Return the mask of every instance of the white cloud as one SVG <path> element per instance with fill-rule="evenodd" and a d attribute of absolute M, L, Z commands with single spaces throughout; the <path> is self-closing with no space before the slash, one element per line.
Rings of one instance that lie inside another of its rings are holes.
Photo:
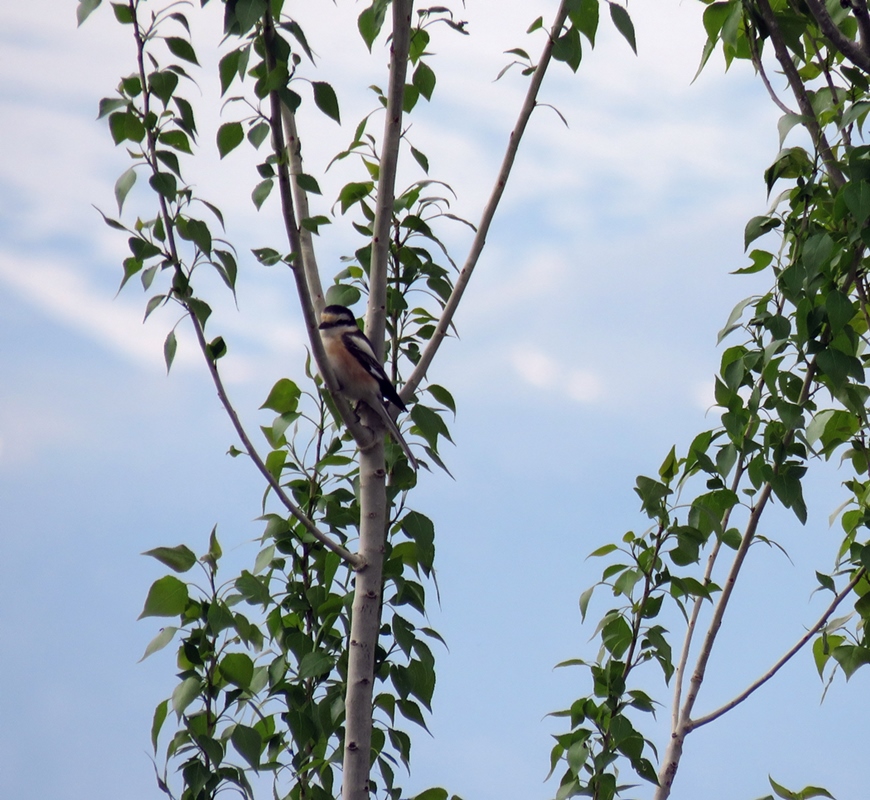
<path fill-rule="evenodd" d="M 603 379 L 592 371 L 569 366 L 530 344 L 522 343 L 512 348 L 509 356 L 511 365 L 520 378 L 533 387 L 566 396 L 577 403 L 594 403 L 605 398 L 605 387 Z"/>

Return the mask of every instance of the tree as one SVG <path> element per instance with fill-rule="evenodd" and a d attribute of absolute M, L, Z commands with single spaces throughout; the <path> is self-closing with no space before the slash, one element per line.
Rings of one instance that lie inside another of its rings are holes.
<path fill-rule="evenodd" d="M 231 45 L 219 64 L 223 92 L 247 75 L 256 81 L 247 117 L 221 125 L 217 145 L 224 156 L 248 138 L 255 148 L 272 141 L 252 197 L 260 207 L 277 184 L 290 252 L 260 247 L 254 254 L 263 265 L 287 264 L 294 274 L 318 375 L 310 396 L 289 378 L 278 382 L 263 406 L 279 415 L 264 431 L 271 453 L 261 458 L 230 404 L 217 367 L 228 348 L 223 338 L 204 336 L 211 308 L 194 289 L 193 269 L 213 267 L 232 290 L 241 257 L 212 232 L 223 216 L 209 203 L 210 222 L 191 216 L 195 193 L 183 181 L 178 157 L 191 151 L 196 132 L 193 106 L 176 92 L 197 56 L 187 36 L 189 19 L 174 6 L 145 18 L 146 3 L 113 4 L 117 19 L 135 30 L 139 68 L 102 107 L 116 143 L 131 142 L 135 166 L 117 181 L 119 208 L 134 185 L 137 167 L 147 174 L 161 206 L 158 215 L 129 226 L 108 218 L 131 235 L 123 282 L 140 273 L 147 291 L 162 274 L 169 284 L 149 301 L 148 314 L 165 303 L 178 304 L 195 333 L 245 454 L 254 461 L 284 511 L 266 513 L 265 547 L 254 568 L 222 587 L 215 581 L 221 552 L 215 533 L 202 559 L 209 586 L 201 595 L 172 575 L 154 583 L 143 613 L 181 617 L 181 626 L 160 632 L 149 653 L 181 635 L 182 682 L 155 714 L 154 744 L 171 706 L 183 721 L 167 752 L 180 760 L 186 797 L 211 796 L 227 781 L 249 791 L 248 770 L 229 761 L 230 744 L 250 767 L 292 773 L 290 796 L 334 794 L 334 769 L 344 744 L 344 797 L 358 797 L 381 785 L 398 797 L 391 765 L 409 759 L 410 739 L 396 726 L 396 713 L 421 725 L 434 688 L 434 659 L 426 641 L 438 634 L 397 612 L 404 606 L 425 614 L 423 578 L 431 577 L 435 527 L 404 504 L 416 477 L 397 448 L 387 444 L 363 407 L 359 420 L 335 390 L 316 331 L 317 313 L 327 301 L 353 304 L 363 292 L 370 297 L 365 330 L 376 344 L 387 338 L 387 362 L 398 380 L 410 368 L 401 395 L 411 401 L 449 327 L 480 251 L 550 57 L 580 66 L 581 36 L 594 43 L 599 3 L 563 2 L 536 64 L 521 47 L 513 50 L 531 85 L 490 203 L 483 212 L 468 259 L 455 278 L 440 264 L 438 226 L 450 218 L 447 201 L 427 178 L 396 191 L 397 158 L 402 150 L 428 174 L 427 156 L 410 145 L 401 118 L 436 87 L 427 45 L 438 23 L 462 33 L 462 24 L 441 6 L 412 15 L 409 4 L 376 2 L 359 17 L 360 32 L 371 49 L 392 14 L 390 82 L 386 93 L 376 92 L 388 118 L 380 142 L 369 133 L 376 123 L 366 116 L 339 161 L 358 155 L 364 179 L 346 183 L 338 199 L 342 215 L 357 210 L 355 225 L 366 241 L 329 291 L 322 291 L 313 244 L 331 219 L 308 214 L 306 194 L 319 192 L 319 180 L 305 173 L 299 156 L 296 113 L 309 100 L 332 119 L 340 119 L 338 98 L 328 83 L 307 77 L 313 57 L 305 34 L 275 1 L 226 2 L 225 27 Z M 749 221 L 745 244 L 760 241 L 743 273 L 771 272 L 771 291 L 737 306 L 722 335 L 743 331 L 745 342 L 726 349 L 715 388 L 722 424 L 697 436 L 683 455 L 672 448 L 655 478 L 639 477 L 636 490 L 651 528 L 593 551 L 600 558 L 620 551 L 618 562 L 605 567 L 601 582 L 626 604 L 605 612 L 598 625 L 602 648 L 597 660 L 565 662 L 587 668 L 593 690 L 562 713 L 571 723 L 552 751 L 552 768 L 565 764 L 558 797 L 581 793 L 604 799 L 624 794 L 620 770 L 632 770 L 669 797 L 687 735 L 744 701 L 810 641 L 820 672 L 833 667 L 850 675 L 868 659 L 864 633 L 867 551 L 859 536 L 866 514 L 866 399 L 862 338 L 867 330 L 865 271 L 865 148 L 853 144 L 867 115 L 866 7 L 832 8 L 809 2 L 806 9 L 760 3 L 711 3 L 703 16 L 709 39 L 701 67 L 720 42 L 727 61 L 749 59 L 783 112 L 780 135 L 805 127 L 811 145 L 785 148 L 765 176 L 769 190 L 787 183 L 772 212 Z M 833 573 L 818 572 L 819 587 L 833 594 L 829 607 L 782 659 L 725 706 L 699 717 L 693 711 L 731 594 L 754 542 L 773 541 L 761 524 L 774 501 L 807 519 L 801 481 L 814 455 L 828 459 L 837 452 L 848 461 L 853 505 L 841 517 L 845 535 Z M 673 688 L 672 734 L 658 770 L 636 718 L 656 706 L 646 689 L 628 687 L 646 664 L 656 664 Z M 437 409 L 416 402 L 410 416 L 429 460 L 440 466 L 438 443 L 450 434 Z M 198 561 L 182 544 L 150 553 L 180 573 Z M 771 48 L 796 101 L 791 111 L 768 79 Z M 634 32 L 624 8 L 609 2 L 611 20 L 634 48 Z M 340 418 L 360 449 L 358 473 L 334 424 Z M 424 284 L 435 302 L 412 308 L 407 294 Z M 425 388 L 442 410 L 455 408 L 448 390 Z M 241 601 L 262 608 L 263 623 L 235 611 Z M 772 781 L 778 797 L 826 795 L 813 787 L 792 793 Z M 682 646 L 668 634 L 677 610 L 684 618 Z M 832 616 L 854 594 L 858 599 L 852 620 Z M 382 779 L 367 785 L 370 749 Z M 178 342 L 171 331 L 164 349 L 170 367 Z M 358 553 L 344 547 L 359 524 Z M 384 690 L 372 698 L 372 680 L 384 680 Z M 99 3 L 82 2 L 82 19 Z M 256 654 L 269 644 L 274 660 Z M 593 594 L 580 598 L 584 616 Z"/>
<path fill-rule="evenodd" d="M 597 660 L 565 662 L 588 669 L 594 689 L 561 714 L 570 719 L 570 731 L 556 738 L 551 764 L 567 763 L 558 797 L 584 793 L 600 799 L 623 795 L 618 783 L 620 761 L 656 786 L 655 799 L 669 798 L 682 758 L 686 737 L 740 705 L 809 644 L 820 675 L 841 670 L 848 678 L 870 658 L 866 630 L 869 552 L 866 536 L 868 475 L 867 440 L 866 336 L 870 323 L 867 310 L 867 146 L 859 143 L 867 111 L 870 23 L 866 3 L 776 3 L 762 1 L 709 3 L 703 17 L 708 39 L 700 69 L 719 44 L 728 66 L 736 59 L 750 60 L 783 116 L 778 126 L 782 143 L 794 128 L 803 128 L 808 137 L 782 150 L 764 176 L 769 193 L 777 190 L 770 213 L 752 218 L 745 228 L 746 249 L 760 240 L 742 274 L 769 272 L 770 290 L 737 305 L 719 337 L 744 337 L 724 351 L 715 391 L 722 424 L 697 436 L 682 455 L 672 448 L 655 477 L 639 476 L 635 490 L 652 527 L 592 552 L 598 558 L 620 553 L 600 579 L 624 605 L 607 611 L 597 625 L 602 647 Z M 777 501 L 806 523 L 803 480 L 814 459 L 827 461 L 837 455 L 850 473 L 844 483 L 852 497 L 837 511 L 844 535 L 831 567 L 816 572 L 820 591 L 831 593 L 830 604 L 793 646 L 764 673 L 723 706 L 699 715 L 695 711 L 729 601 L 754 543 L 781 544 L 764 526 L 765 512 Z M 656 664 L 671 687 L 670 730 L 657 770 L 648 756 L 655 747 L 635 729 L 635 714 L 654 711 L 655 702 L 644 690 L 628 688 L 645 664 Z M 825 789 L 809 786 L 796 793 L 770 779 L 778 798 L 832 796 Z M 793 98 L 793 108 L 768 77 L 772 59 Z M 585 616 L 594 586 L 580 598 Z M 847 600 L 855 612 L 834 617 Z"/>
<path fill-rule="evenodd" d="M 254 568 L 223 584 L 217 578 L 222 552 L 215 529 L 201 558 L 184 544 L 147 552 L 179 574 L 201 566 L 206 587 L 168 575 L 151 585 L 142 616 L 179 617 L 179 625 L 164 628 L 147 648 L 147 656 L 179 638 L 180 683 L 155 712 L 152 736 L 154 750 L 171 708 L 180 724 L 167 749 L 167 759 L 180 761 L 184 798 L 210 798 L 230 784 L 251 795 L 248 769 L 274 772 L 276 790 L 289 797 L 334 796 L 336 766 L 341 762 L 343 798 L 362 798 L 381 787 L 397 798 L 393 765 L 409 761 L 410 739 L 396 724 L 396 714 L 423 726 L 434 688 L 434 658 L 427 642 L 439 634 L 398 612 L 426 615 L 423 578 L 431 578 L 434 554 L 433 522 L 405 505 L 417 476 L 400 448 L 386 442 L 376 415 L 364 405 L 351 410 L 329 366 L 318 330 L 319 314 L 328 303 L 350 304 L 367 295 L 365 330 L 401 391 L 428 464 L 444 468 L 437 446 L 450 435 L 440 411 L 456 409 L 450 392 L 437 385 L 424 386 L 438 407 L 426 406 L 416 395 L 424 384 L 429 366 L 446 336 L 481 251 L 550 60 L 562 60 L 576 71 L 581 57 L 581 34 L 594 44 L 599 2 L 563 2 L 546 34 L 537 64 L 520 48 L 511 51 L 530 78 L 528 92 L 465 264 L 455 277 L 438 260 L 454 265 L 437 235 L 437 226 L 456 219 L 438 181 L 425 178 L 397 190 L 398 160 L 402 151 L 428 174 L 428 158 L 409 143 L 402 118 L 422 99 L 430 100 L 437 81 L 426 49 L 435 26 L 461 34 L 465 26 L 444 6 L 414 10 L 411 0 L 377 0 L 359 16 L 359 32 L 371 50 L 389 17 L 390 64 L 386 91 L 373 87 L 385 117 L 381 139 L 372 134 L 372 113 L 359 121 L 350 144 L 335 160 L 354 157 L 362 179 L 344 184 L 337 201 L 342 215 L 355 210 L 354 226 L 365 241 L 326 292 L 315 258 L 315 238 L 331 219 L 309 213 L 309 196 L 321 193 L 318 179 L 304 171 L 296 113 L 309 96 L 327 118 L 340 122 L 340 102 L 330 83 L 308 77 L 316 60 L 305 33 L 279 0 L 225 0 L 225 44 L 218 71 L 223 94 L 241 82 L 246 93 L 230 99 L 245 116 L 220 125 L 216 144 L 223 159 L 247 138 L 255 150 L 270 141 L 251 200 L 260 208 L 277 185 L 287 248 L 259 247 L 252 252 L 262 266 L 287 265 L 293 276 L 313 358 L 306 368 L 310 392 L 288 378 L 279 379 L 262 406 L 278 415 L 263 431 L 270 452 L 262 457 L 231 402 L 218 366 L 229 350 L 224 337 L 205 333 L 213 310 L 203 293 L 203 273 L 212 269 L 233 293 L 242 256 L 217 231 L 225 225 L 223 212 L 185 181 L 184 159 L 197 146 L 197 110 L 182 93 L 198 63 L 186 3 L 155 4 L 133 0 L 111 4 L 117 21 L 130 28 L 136 49 L 136 68 L 100 106 L 116 145 L 125 144 L 134 162 L 114 186 L 120 214 L 140 174 L 145 174 L 157 207 L 131 224 L 105 216 L 107 224 L 130 235 L 121 287 L 137 275 L 148 295 L 146 319 L 159 308 L 176 308 L 179 317 L 164 341 L 165 363 L 170 370 L 178 348 L 177 325 L 190 325 L 240 445 L 231 454 L 249 457 L 266 481 L 264 545 Z M 611 20 L 634 48 L 634 31 L 624 7 L 610 3 Z M 100 4 L 100 0 L 82 0 L 78 14 L 80 24 Z M 255 620 L 236 610 L 242 602 L 257 608 Z M 423 291 L 429 301 L 412 307 L 412 293 Z M 168 770 L 157 781 L 170 794 Z M 356 553 L 346 547 L 357 529 Z M 529 31 L 546 30 L 540 16 Z M 270 496 L 282 512 L 267 509 Z M 374 761 L 380 780 L 369 775 Z"/>

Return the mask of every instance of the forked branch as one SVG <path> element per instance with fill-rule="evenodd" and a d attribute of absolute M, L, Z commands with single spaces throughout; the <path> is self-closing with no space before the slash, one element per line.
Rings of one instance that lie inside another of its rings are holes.
<path fill-rule="evenodd" d="M 403 400 L 409 400 L 425 377 L 433 359 L 450 329 L 457 309 L 486 242 L 486 237 L 508 181 L 520 142 L 532 113 L 536 107 L 539 90 L 551 60 L 554 42 L 560 34 L 568 16 L 570 0 L 562 0 L 541 53 L 540 59 L 532 75 L 527 92 L 516 123 L 511 133 L 502 163 L 489 199 L 484 209 L 467 257 L 428 344 L 422 353 L 419 361 L 400 393 Z"/>
<path fill-rule="evenodd" d="M 836 595 L 831 603 L 819 619 L 794 646 L 781 657 L 769 670 L 733 699 L 718 709 L 710 713 L 689 722 L 690 729 L 694 730 L 713 721 L 741 703 L 769 680 L 809 642 L 824 626 L 833 613 L 866 574 L 866 570 L 862 568 L 858 570 L 850 581 L 841 592 Z"/>

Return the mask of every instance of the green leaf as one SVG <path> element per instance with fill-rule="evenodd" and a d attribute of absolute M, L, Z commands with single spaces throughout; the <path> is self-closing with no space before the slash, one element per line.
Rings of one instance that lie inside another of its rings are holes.
<path fill-rule="evenodd" d="M 321 677 L 328 674 L 332 669 L 335 664 L 335 660 L 330 654 L 321 651 L 310 652 L 305 654 L 300 661 L 298 675 L 300 679 Z"/>
<path fill-rule="evenodd" d="M 257 770 L 260 765 L 260 758 L 263 747 L 263 742 L 261 734 L 255 729 L 241 724 L 236 724 L 231 735 L 231 740 L 235 748 L 253 769 Z"/>
<path fill-rule="evenodd" d="M 244 689 L 249 688 L 254 670 L 254 666 L 250 657 L 245 653 L 229 653 L 224 656 L 219 663 L 219 669 L 222 676 L 228 681 Z"/>
<path fill-rule="evenodd" d="M 187 585 L 173 576 L 167 575 L 153 583 L 148 593 L 143 610 L 138 619 L 150 616 L 160 616 L 171 617 L 181 615 L 186 608 L 189 601 Z"/>
<path fill-rule="evenodd" d="M 189 676 L 182 681 L 175 689 L 172 694 L 172 707 L 179 719 L 184 711 L 199 694 L 201 689 L 201 679 L 197 676 Z"/>
<path fill-rule="evenodd" d="M 192 568 L 196 561 L 196 556 L 187 546 L 182 544 L 175 547 L 159 547 L 142 553 L 142 555 L 151 556 L 175 571 L 181 573 L 185 572 Z"/>
<path fill-rule="evenodd" d="M 271 129 L 269 125 L 265 122 L 259 122 L 251 127 L 248 132 L 247 137 L 249 141 L 254 147 L 256 149 L 258 149 L 269 134 Z"/>
<path fill-rule="evenodd" d="M 337 97 L 331 85 L 325 82 L 319 81 L 312 82 L 314 94 L 314 99 L 317 107 L 329 117 L 340 124 L 340 115 Z"/>
<path fill-rule="evenodd" d="M 417 544 L 417 553 L 421 565 L 427 573 L 432 569 L 434 563 L 435 549 L 434 543 L 435 533 L 434 524 L 431 519 L 415 511 L 410 511 L 401 521 L 401 528 L 406 535 Z"/>
<path fill-rule="evenodd" d="M 269 178 L 257 184 L 251 194 L 252 200 L 257 210 L 259 210 L 272 191 L 273 185 L 274 184 L 273 179 Z"/>
<path fill-rule="evenodd" d="M 266 0 L 236 0 L 236 2 L 226 4 L 225 21 L 224 20 L 225 33 L 234 33 L 240 36 L 248 32 L 266 12 L 268 5 Z"/>
<path fill-rule="evenodd" d="M 306 192 L 313 194 L 321 195 L 322 193 L 317 180 L 313 177 L 304 173 L 299 173 L 295 178 L 297 185 Z"/>
<path fill-rule="evenodd" d="M 152 745 L 155 755 L 157 751 L 157 745 L 159 734 L 168 712 L 169 700 L 164 700 L 156 706 L 153 718 L 151 730 L 151 737 Z"/>
<path fill-rule="evenodd" d="M 129 167 L 118 179 L 115 184 L 114 191 L 118 207 L 119 215 L 122 211 L 124 200 L 136 181 L 137 176 L 134 167 Z"/>
<path fill-rule="evenodd" d="M 744 234 L 744 245 L 747 250 L 750 243 L 765 234 L 781 225 L 781 220 L 775 217 L 769 216 L 755 216 L 747 223 Z"/>
<path fill-rule="evenodd" d="M 764 270 L 769 266 L 773 259 L 773 254 L 759 249 L 755 249 L 750 254 L 750 258 L 753 263 L 749 266 L 734 271 L 730 274 L 740 275 L 745 274 L 753 274 Z"/>
<path fill-rule="evenodd" d="M 164 106 L 167 105 L 175 90 L 178 84 L 179 77 L 175 72 L 168 70 L 162 71 L 155 71 L 148 76 L 148 84 L 152 93 L 158 97 L 163 102 Z"/>
<path fill-rule="evenodd" d="M 77 26 L 81 26 L 91 13 L 101 4 L 101 0 L 80 0 L 76 11 L 77 21 Z"/>
<path fill-rule="evenodd" d="M 236 49 L 227 54 L 220 59 L 219 66 L 219 72 L 221 87 L 221 95 L 225 94 L 227 90 L 239 73 L 239 68 L 241 53 L 241 49 Z"/>
<path fill-rule="evenodd" d="M 435 400 L 455 414 L 456 412 L 456 406 L 455 401 L 451 393 L 442 386 L 434 384 L 430 384 L 426 387 L 426 391 L 430 393 Z"/>
<path fill-rule="evenodd" d="M 374 188 L 374 182 L 352 182 L 345 185 L 341 190 L 339 194 L 339 199 L 342 213 L 344 214 L 350 207 L 364 198 L 370 195 Z"/>
<path fill-rule="evenodd" d="M 610 1 L 610 10 L 611 18 L 616 28 L 624 37 L 631 47 L 635 54 L 637 54 L 637 50 L 634 26 L 628 13 L 624 7 Z"/>
<path fill-rule="evenodd" d="M 234 584 L 236 589 L 241 593 L 247 602 L 253 605 L 258 604 L 265 606 L 269 604 L 271 600 L 271 596 L 267 587 L 261 579 L 244 569 L 241 574 L 236 580 Z"/>
<path fill-rule="evenodd" d="M 163 132 L 159 135 L 159 141 L 164 144 L 186 154 L 191 154 L 192 152 L 188 135 L 183 130 L 171 130 Z"/>
<path fill-rule="evenodd" d="M 119 144 L 125 140 L 129 140 L 137 143 L 142 141 L 145 136 L 145 128 L 138 116 L 132 111 L 116 112 L 109 115 L 109 128 L 115 144 Z"/>
<path fill-rule="evenodd" d="M 358 18 L 358 29 L 369 51 L 371 52 L 372 46 L 380 31 L 383 25 L 387 4 L 387 0 L 374 0 L 371 6 L 363 11 Z"/>
<path fill-rule="evenodd" d="M 630 627 L 624 618 L 620 616 L 614 616 L 610 621 L 605 624 L 601 631 L 602 643 L 607 650 L 612 654 L 615 659 L 619 659 L 627 650 L 631 642 L 632 635 Z"/>
<path fill-rule="evenodd" d="M 437 788 L 433 787 L 425 790 L 412 798 L 410 800 L 447 800 L 448 796 L 448 791 L 442 788 Z"/>
<path fill-rule="evenodd" d="M 576 27 L 570 27 L 567 31 L 557 38 L 553 43 L 552 54 L 553 59 L 567 63 L 574 73 L 579 67 L 582 56 L 582 46 L 579 33 Z"/>
<path fill-rule="evenodd" d="M 217 135 L 217 142 L 220 158 L 224 158 L 227 154 L 237 147 L 244 140 L 244 132 L 241 122 L 230 122 L 220 126 Z"/>
<path fill-rule="evenodd" d="M 411 145 L 411 154 L 416 161 L 427 175 L 429 171 L 429 162 L 426 155 Z"/>
<path fill-rule="evenodd" d="M 412 82 L 415 87 L 426 100 L 430 100 L 436 84 L 436 77 L 434 71 L 425 62 L 420 61 L 415 70 L 413 75 Z"/>
<path fill-rule="evenodd" d="M 260 407 L 262 409 L 269 409 L 274 411 L 279 414 L 284 414 L 293 412 L 297 410 L 299 400 L 301 396 L 301 390 L 294 382 L 286 378 L 282 378 L 275 383 L 266 400 Z"/>
<path fill-rule="evenodd" d="M 360 291 L 357 287 L 343 284 L 333 284 L 327 291 L 325 299 L 327 304 L 336 304 L 351 307 L 360 299 L 361 295 Z"/>
<path fill-rule="evenodd" d="M 224 339 L 220 335 L 207 344 L 206 350 L 209 360 L 213 362 L 223 357 L 227 352 L 227 347 Z"/>
<path fill-rule="evenodd" d="M 858 225 L 863 225 L 870 216 L 870 182 L 852 180 L 846 185 L 843 191 L 843 195 L 846 205 L 855 218 Z"/>
<path fill-rule="evenodd" d="M 198 66 L 199 64 L 194 49 L 189 41 L 183 38 L 177 37 L 167 37 L 165 40 L 170 52 L 174 55 Z"/>
<path fill-rule="evenodd" d="M 177 194 L 177 181 L 173 174 L 165 172 L 157 172 L 152 175 L 149 180 L 150 186 L 160 195 L 171 201 L 174 200 Z"/>
<path fill-rule="evenodd" d="M 405 699 L 401 699 L 397 701 L 397 707 L 401 714 L 407 719 L 418 724 L 423 728 L 428 731 L 422 712 L 418 705 L 413 701 Z"/>
<path fill-rule="evenodd" d="M 113 12 L 117 21 L 122 24 L 131 24 L 134 20 L 133 14 L 129 5 L 120 3 L 112 3 Z"/>
<path fill-rule="evenodd" d="M 281 261 L 281 254 L 271 248 L 258 248 L 252 250 L 252 252 L 260 263 L 266 266 L 272 266 Z"/>
<path fill-rule="evenodd" d="M 164 357 L 168 374 L 170 370 L 177 350 L 177 340 L 174 329 L 168 333 L 163 346 Z"/>
<path fill-rule="evenodd" d="M 410 415 L 416 427 L 433 450 L 437 452 L 438 437 L 441 436 L 452 442 L 447 426 L 440 414 L 435 410 L 418 403 L 411 408 Z"/>
<path fill-rule="evenodd" d="M 180 629 L 170 626 L 166 626 L 152 640 L 147 646 L 143 655 L 140 660 L 140 662 L 144 660 L 154 653 L 162 649 L 171 642 L 175 634 Z"/>
<path fill-rule="evenodd" d="M 593 48 L 594 47 L 599 21 L 599 0 L 579 0 L 579 3 L 575 3 L 573 8 L 569 13 L 570 18 L 579 31 L 587 38 Z"/>

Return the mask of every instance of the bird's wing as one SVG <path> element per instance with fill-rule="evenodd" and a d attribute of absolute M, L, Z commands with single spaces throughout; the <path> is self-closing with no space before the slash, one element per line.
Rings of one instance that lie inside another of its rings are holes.
<path fill-rule="evenodd" d="M 346 347 L 366 370 L 378 383 L 382 395 L 402 411 L 406 411 L 406 406 L 399 396 L 394 386 L 387 376 L 382 366 L 376 356 L 370 342 L 364 334 L 361 332 L 344 334 L 342 338 Z"/>

